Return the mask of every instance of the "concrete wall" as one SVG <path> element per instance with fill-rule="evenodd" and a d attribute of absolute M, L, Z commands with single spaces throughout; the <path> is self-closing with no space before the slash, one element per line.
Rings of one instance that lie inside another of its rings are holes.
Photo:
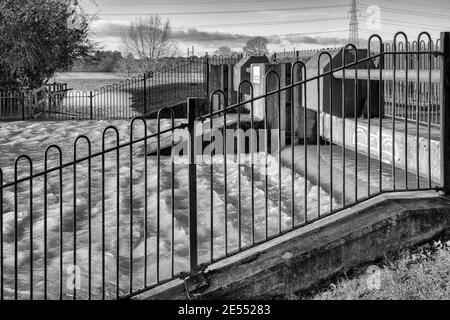
<path fill-rule="evenodd" d="M 356 80 L 341 80 L 327 75 L 317 80 L 312 80 L 307 83 L 307 94 L 306 105 L 308 109 L 329 113 L 332 111 L 333 115 L 341 118 L 343 113 L 345 117 L 359 117 L 367 112 L 368 80 Z M 333 60 L 331 65 L 327 56 L 322 56 L 320 63 L 318 62 L 320 53 L 318 53 L 306 64 L 307 70 L 307 79 L 319 76 L 319 66 L 321 74 L 331 71 L 331 66 L 336 69 L 342 66 L 343 49 L 331 52 Z M 370 81 L 371 101 L 371 116 L 378 116 L 379 112 L 378 108 L 379 104 L 379 82 Z M 346 56 L 346 65 L 355 61 L 355 54 L 350 49 Z M 374 63 L 363 62 L 357 65 L 357 69 L 367 69 L 370 64 L 370 68 L 375 69 Z M 358 59 L 362 59 L 367 57 L 367 50 L 358 50 Z M 347 69 L 356 69 L 356 67 L 350 67 Z M 357 90 L 355 90 L 355 84 L 357 84 Z M 345 102 L 342 101 L 345 96 Z"/>
<path fill-rule="evenodd" d="M 392 146 L 394 139 L 395 155 L 395 166 L 400 168 L 405 169 L 405 161 L 407 156 L 407 170 L 413 173 L 417 173 L 417 153 L 419 156 L 419 172 L 422 177 L 428 178 L 429 174 L 429 165 L 428 153 L 431 152 L 431 177 L 434 182 L 439 183 L 440 179 L 440 147 L 439 132 L 436 132 L 431 138 L 430 146 L 428 142 L 427 128 L 421 128 L 422 132 L 419 135 L 419 150 L 417 150 L 417 135 L 415 130 L 409 133 L 405 142 L 405 136 L 404 129 L 397 128 L 394 136 L 392 129 L 388 126 L 390 122 L 385 120 L 382 127 L 381 150 L 383 163 L 393 164 Z M 371 120 L 370 135 L 367 121 L 358 121 L 357 123 L 352 119 L 345 119 L 345 147 L 354 151 L 356 145 L 359 152 L 367 154 L 370 146 L 370 156 L 378 160 L 380 152 L 380 133 L 379 120 Z M 344 144 L 343 133 L 343 120 L 337 117 L 332 117 L 333 135 L 332 142 L 341 146 Z M 321 134 L 326 140 L 331 141 L 331 128 L 330 115 L 322 113 L 320 117 L 321 129 Z"/>
<path fill-rule="evenodd" d="M 233 88 L 233 65 L 229 64 L 223 64 L 221 65 L 211 65 L 210 74 L 210 79 L 209 83 L 210 93 L 216 90 L 223 90 L 225 93 L 228 101 L 228 105 L 232 105 L 237 103 L 237 92 Z M 219 98 L 215 95 L 214 102 L 214 110 L 217 110 L 218 102 Z M 220 102 L 223 108 L 224 101 Z"/>
<path fill-rule="evenodd" d="M 281 121 L 282 143 L 283 148 L 291 139 L 291 116 L 293 113 L 294 121 L 294 143 L 296 144 L 304 139 L 304 126 L 306 126 L 307 141 L 314 142 L 316 138 L 316 131 L 315 133 L 317 114 L 312 110 L 306 110 L 306 124 L 304 118 L 305 116 L 303 91 L 300 87 L 282 91 L 280 94 L 276 93 L 271 95 L 265 99 L 258 99 L 254 104 L 255 115 L 259 117 L 265 118 L 265 107 L 267 102 L 267 116 L 270 129 L 279 129 L 279 116 Z M 281 64 L 252 64 L 250 68 L 251 74 L 250 78 L 254 88 L 254 93 L 255 97 L 264 95 L 266 92 L 266 74 L 271 71 L 276 71 L 280 76 L 280 89 L 291 84 L 291 63 L 283 63 Z M 268 92 L 276 90 L 278 85 L 276 76 L 272 73 L 268 80 Z M 259 81 L 255 81 L 255 71 L 258 67 L 258 72 L 261 76 Z M 278 98 L 280 101 L 280 111 L 278 105 Z"/>

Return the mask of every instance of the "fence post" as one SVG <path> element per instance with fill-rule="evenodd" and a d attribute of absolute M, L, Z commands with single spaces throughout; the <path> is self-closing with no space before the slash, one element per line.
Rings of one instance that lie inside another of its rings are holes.
<path fill-rule="evenodd" d="M 441 32 L 441 47 L 443 52 L 441 74 L 441 99 L 440 103 L 441 109 L 441 158 L 440 162 L 441 164 L 441 185 L 446 195 L 450 195 L 450 32 Z"/>
<path fill-rule="evenodd" d="M 50 103 L 50 99 L 49 95 L 50 95 L 48 91 L 44 89 L 40 91 L 43 92 L 43 97 L 44 115 L 44 119 L 48 120 L 49 118 Z"/>
<path fill-rule="evenodd" d="M 190 266 L 191 272 L 194 272 L 198 265 L 197 222 L 197 179 L 196 156 L 196 150 L 195 146 L 196 136 L 195 132 L 196 106 L 196 100 L 193 98 L 188 98 L 187 103 L 187 113 L 189 137 L 189 148 L 188 146 L 189 154 L 189 223 L 190 245 Z"/>
<path fill-rule="evenodd" d="M 90 93 L 89 97 L 90 101 L 90 119 L 93 120 L 93 94 L 91 90 Z"/>
<path fill-rule="evenodd" d="M 206 97 L 208 98 L 210 94 L 210 59 L 208 55 L 209 54 L 206 54 L 205 59 L 205 67 L 206 81 Z"/>
<path fill-rule="evenodd" d="M 22 106 L 21 104 L 22 110 L 22 119 L 24 122 L 25 118 L 25 106 L 26 100 L 28 97 L 29 96 L 25 93 L 21 93 L 22 100 L 21 98 Z"/>
<path fill-rule="evenodd" d="M 148 114 L 147 113 L 147 83 L 146 74 L 144 73 L 143 81 L 144 93 L 144 115 Z"/>

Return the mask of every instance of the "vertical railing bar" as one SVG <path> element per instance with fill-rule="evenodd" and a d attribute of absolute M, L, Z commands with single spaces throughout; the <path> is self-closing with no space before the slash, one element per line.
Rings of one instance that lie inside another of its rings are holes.
<path fill-rule="evenodd" d="M 396 189 L 396 180 L 395 175 L 396 177 L 395 158 L 395 136 L 396 128 L 395 130 L 396 120 L 396 115 L 395 111 L 397 95 L 396 96 L 397 90 L 396 80 L 397 62 L 397 57 L 395 53 L 397 52 L 397 45 L 396 38 L 394 38 L 393 49 L 394 49 L 393 60 L 393 88 L 392 111 L 392 141 L 391 145 L 392 161 L 392 190 L 395 191 Z"/>
<path fill-rule="evenodd" d="M 404 85 L 405 94 L 404 99 L 405 97 L 405 104 L 404 108 L 405 110 L 404 127 L 405 125 L 404 134 L 404 149 L 405 147 L 404 154 L 405 158 L 404 162 L 405 172 L 405 189 L 407 190 L 409 189 L 408 184 L 408 118 L 409 96 L 409 60 L 409 55 L 407 52 L 405 55 L 405 87 Z M 409 50 L 409 44 L 407 40 L 406 42 L 406 52 L 410 51 Z"/>
<path fill-rule="evenodd" d="M 76 268 L 76 262 L 77 260 L 76 255 L 77 235 L 76 237 L 77 231 L 77 202 L 76 204 L 77 196 L 77 189 L 76 191 L 77 183 L 77 175 L 76 177 L 77 171 L 77 166 L 76 162 L 77 158 L 77 149 L 76 147 L 77 145 L 75 140 L 74 145 L 74 151 L 73 158 L 74 158 L 73 171 L 73 225 L 73 267 Z M 71 272 L 75 273 L 72 275 L 74 276 L 73 281 L 73 300 L 76 300 L 77 295 L 76 286 L 76 273 L 75 269 Z"/>
<path fill-rule="evenodd" d="M 354 137 L 355 135 L 354 141 L 355 145 L 354 150 L 354 156 L 355 166 L 354 170 L 355 178 L 354 176 L 355 186 L 355 203 L 358 203 L 358 146 L 358 95 L 359 91 L 358 78 L 358 71 L 359 67 L 357 63 L 355 66 L 355 71 L 356 75 L 354 81 L 354 122 L 355 120 L 354 127 Z M 355 46 L 355 63 L 359 62 L 358 61 L 358 55 L 359 51 Z M 370 143 L 370 137 L 369 139 L 369 145 Z M 370 179 L 369 181 L 368 183 L 370 183 Z"/>
<path fill-rule="evenodd" d="M 3 218 L 3 171 L 0 167 L 0 301 L 4 301 L 4 265 L 3 260 L 4 256 L 4 252 L 3 241 L 4 243 L 3 234 L 3 223 L 4 225 Z M 1 92 L 0 95 L 0 113 L 2 108 L 1 103 Z"/>
<path fill-rule="evenodd" d="M 92 300 L 92 206 L 92 170 L 91 149 L 90 142 L 89 147 L 88 153 L 89 151 L 88 168 L 88 300 Z"/>
<path fill-rule="evenodd" d="M 227 159 L 227 136 L 226 132 L 227 128 L 227 109 L 229 102 L 225 98 L 224 113 L 223 111 L 224 131 L 224 159 L 224 222 L 224 240 L 225 252 L 225 256 L 228 256 L 228 189 L 227 182 L 228 184 Z"/>
<path fill-rule="evenodd" d="M 188 129 L 190 135 L 189 152 L 189 221 L 190 249 L 190 271 L 194 272 L 198 265 L 198 248 L 197 241 L 198 243 L 197 234 L 197 180 L 196 155 L 195 143 L 196 137 L 196 130 L 195 125 L 196 115 L 195 110 L 196 102 L 194 98 L 189 98 L 187 102 Z"/>
<path fill-rule="evenodd" d="M 34 257 L 33 236 L 34 238 L 33 230 L 34 232 L 33 225 L 34 220 L 33 217 L 33 179 L 30 179 L 30 193 L 29 197 L 30 205 L 29 203 L 30 213 L 29 231 L 30 235 L 30 244 L 29 242 L 30 248 L 29 247 L 30 252 L 30 300 L 33 300 L 34 296 Z M 31 158 L 30 161 L 30 176 L 34 175 L 33 174 L 33 168 Z"/>
<path fill-rule="evenodd" d="M 133 292 L 133 252 L 134 246 L 133 227 L 134 221 L 133 216 L 134 212 L 133 193 L 134 189 L 133 188 L 133 143 L 133 121 L 130 127 L 130 133 L 129 166 L 129 181 L 130 203 L 130 228 L 129 232 L 130 240 L 129 238 L 130 244 L 130 250 L 129 254 L 130 262 L 130 269 L 129 273 L 130 281 L 130 286 L 129 290 L 131 295 Z M 159 255 L 157 259 L 159 261 Z M 159 196 L 158 201 L 159 203 Z M 159 209 L 158 212 L 159 215 Z M 158 150 L 159 152 L 159 147 Z M 159 177 L 158 180 L 159 182 Z"/>
<path fill-rule="evenodd" d="M 443 55 L 442 60 L 440 85 L 441 85 L 440 105 L 441 109 L 441 139 L 440 143 L 441 147 L 441 185 L 446 195 L 450 194 L 450 161 L 447 160 L 450 158 L 450 131 L 448 126 L 450 123 L 450 32 L 442 32 L 440 36 L 441 42 L 441 48 Z"/>
<path fill-rule="evenodd" d="M 241 110 L 242 96 L 242 92 L 243 91 L 239 90 L 238 95 L 238 103 L 239 105 L 237 109 L 238 116 L 237 123 L 237 157 L 238 179 L 238 201 L 237 212 L 238 218 L 237 216 L 238 222 L 238 246 L 240 252 L 242 248 L 242 205 L 241 201 L 242 183 L 241 173 L 242 175 L 241 164 L 241 136 L 240 132 L 241 128 Z"/>
<path fill-rule="evenodd" d="M 48 226 L 48 219 L 47 215 L 48 209 L 48 172 L 47 174 L 48 166 L 48 148 L 45 153 L 44 162 L 44 172 L 45 170 L 44 177 L 44 259 L 44 278 L 43 282 L 44 288 L 43 287 L 44 293 L 44 300 L 47 300 L 47 284 L 48 270 L 47 266 L 48 256 L 47 258 L 48 250 L 48 236 L 47 232 Z M 0 229 L 0 233 L 1 233 L 3 229 Z M 2 244 L 0 242 L 0 247 Z M 0 186 L 1 188 L 1 183 Z"/>
<path fill-rule="evenodd" d="M 379 70 L 380 75 L 379 96 L 379 135 L 378 140 L 379 146 L 378 144 L 379 152 L 379 173 L 378 171 L 379 179 L 379 193 L 381 193 L 383 189 L 382 176 L 383 154 L 383 144 L 382 139 L 383 129 L 382 131 L 383 126 L 384 108 L 386 104 L 386 90 L 388 82 L 383 80 L 383 70 L 385 66 L 385 56 L 386 56 L 384 52 L 385 50 L 381 37 L 380 38 L 380 66 Z"/>
<path fill-rule="evenodd" d="M 255 242 L 255 186 L 255 167 L 254 160 L 256 150 L 254 150 L 256 142 L 255 139 L 254 116 L 254 89 L 252 84 L 250 84 L 251 90 L 251 100 L 252 98 L 251 107 L 251 142 L 250 140 L 251 148 L 249 151 L 251 152 L 251 195 L 252 199 L 251 208 L 251 232 L 252 246 Z M 227 99 L 226 93 L 225 95 L 224 99 Z"/>
<path fill-rule="evenodd" d="M 76 255 L 77 249 L 77 194 L 76 190 L 77 188 L 77 147 L 78 141 L 82 140 L 82 139 L 86 141 L 88 148 L 88 217 L 89 221 L 88 232 L 89 241 L 88 256 L 88 286 L 89 290 L 88 295 L 90 301 L 91 297 L 91 230 L 91 220 L 90 222 L 91 214 L 91 157 L 91 143 L 88 137 L 84 135 L 80 135 L 74 142 L 73 147 L 73 156 L 74 160 L 73 169 L 73 178 L 74 182 L 73 195 L 73 233 L 74 231 L 73 240 L 73 267 L 75 268 L 73 276 L 74 285 L 73 290 L 74 295 L 72 300 L 77 300 L 77 283 L 82 279 L 77 279 L 78 273 L 77 275 L 76 269 L 78 268 L 77 263 L 77 259 Z"/>
<path fill-rule="evenodd" d="M 371 91 L 371 73 L 373 60 L 369 60 L 367 63 L 368 74 L 367 87 L 367 106 L 368 128 L 368 135 L 367 133 L 368 140 L 367 153 L 368 155 L 367 160 L 368 172 L 368 176 L 367 197 L 370 197 L 371 193 L 371 188 L 370 184 L 371 180 L 371 116 L 372 118 L 371 111 L 371 102 L 372 98 Z M 372 56 L 371 52 L 371 48 L 370 44 L 371 38 L 369 40 L 367 56 L 370 57 Z M 379 106 L 381 109 L 381 101 L 379 101 Z M 381 82 L 379 84 L 381 87 Z"/>
<path fill-rule="evenodd" d="M 295 158 L 295 149 L 294 145 L 295 135 L 295 109 L 296 105 L 295 103 L 296 97 L 295 92 L 296 88 L 295 87 L 291 89 L 291 164 L 292 162 L 291 171 L 291 220 L 292 218 L 291 228 L 294 229 L 295 227 L 295 168 L 294 164 Z M 297 61 L 292 64 L 291 70 L 291 85 L 294 85 L 296 82 L 296 75 L 295 71 L 297 65 L 301 67 L 300 72 L 303 73 L 304 63 Z M 300 113 L 301 104 L 299 99 L 299 104 L 298 108 Z M 297 92 L 301 93 L 301 88 L 299 87 Z"/>
<path fill-rule="evenodd" d="M 157 209 L 156 232 L 156 282 L 159 283 L 160 281 L 160 219 L 161 203 L 160 205 L 161 197 L 161 192 L 160 190 L 161 186 L 160 182 L 161 178 L 161 154 L 160 150 L 161 146 L 161 136 L 159 133 L 157 136 L 157 195 Z M 160 124 L 161 120 L 158 115 L 158 122 L 157 127 L 158 125 L 157 133 L 161 132 L 161 126 Z"/>
<path fill-rule="evenodd" d="M 102 209 L 102 222 L 101 226 L 102 230 L 102 258 L 101 256 L 102 262 L 102 300 L 105 300 L 105 294 L 104 290 L 105 286 L 105 276 L 104 272 L 105 258 L 105 241 L 106 243 L 105 234 L 105 136 L 107 131 L 106 128 L 103 132 L 102 141 L 102 157 L 101 161 L 102 163 L 101 167 L 102 177 L 102 185 L 101 189 L 102 197 L 101 203 Z M 116 296 L 118 299 L 119 292 L 118 286 Z M 117 229 L 119 228 L 119 224 L 117 224 Z M 117 276 L 117 283 L 119 278 Z M 119 257 L 117 254 L 117 258 Z M 118 264 L 117 267 L 118 270 Z"/>
<path fill-rule="evenodd" d="M 282 139 L 281 135 L 283 134 L 281 120 L 281 84 L 279 74 L 277 78 L 278 82 L 277 86 L 278 120 L 278 201 L 279 215 L 278 220 L 279 226 L 278 230 L 280 235 L 282 232 L 282 180 L 281 182 L 282 177 L 281 168 L 282 170 L 281 162 L 282 164 L 281 151 Z"/>
<path fill-rule="evenodd" d="M 321 147 L 320 149 L 321 137 L 320 133 L 321 127 L 321 99 L 323 103 L 323 99 L 321 97 L 321 87 L 320 83 L 322 80 L 322 78 L 317 78 L 317 99 L 318 97 L 317 106 L 317 114 L 316 139 L 317 147 L 316 145 L 317 159 L 317 215 L 320 219 L 321 215 L 321 160 L 320 162 L 321 156 Z M 320 61 L 322 54 L 318 56 L 318 74 L 322 73 L 321 72 L 320 67 Z"/>
<path fill-rule="evenodd" d="M 173 278 L 175 271 L 175 265 L 174 267 L 175 261 L 175 160 L 174 156 L 175 156 L 173 152 L 171 152 L 171 199 L 172 221 L 171 225 L 172 229 L 171 232 L 172 237 L 171 242 L 171 275 Z M 171 142 L 171 150 L 173 150 L 175 146 L 174 138 L 175 134 L 175 117 L 172 111 L 172 121 Z M 147 136 L 147 130 L 146 133 Z"/>
<path fill-rule="evenodd" d="M 307 84 L 308 83 L 304 82 L 302 86 L 303 87 L 302 91 L 303 95 L 302 100 L 304 105 L 303 108 L 303 121 L 304 155 L 304 166 L 305 170 L 304 185 L 304 205 L 305 223 L 308 223 L 308 166 L 308 160 L 307 162 L 308 154 L 308 148 L 307 125 L 307 111 L 308 113 L 307 104 Z M 304 72 L 302 75 L 304 81 L 307 79 L 307 73 L 306 66 L 303 67 Z"/>
<path fill-rule="evenodd" d="M 210 230 L 210 257 L 211 263 L 214 259 L 214 214 L 213 216 L 214 208 L 213 210 L 214 202 L 214 174 L 213 153 L 211 148 L 210 161 L 211 161 L 210 166 Z M 210 140 L 212 144 L 213 137 L 213 116 L 210 119 Z M 211 114 L 214 110 L 213 108 L 214 100 L 214 93 L 209 98 L 210 106 L 210 110 Z M 220 110 L 220 96 L 219 99 L 219 103 L 218 107 Z M 226 135 L 226 128 L 224 128 L 225 133 Z M 203 119 L 202 121 L 202 129 L 203 127 Z"/>
<path fill-rule="evenodd" d="M 417 63 L 417 67 L 416 65 L 417 73 L 417 88 L 416 99 L 417 97 L 416 106 L 416 135 L 417 133 L 416 140 L 416 181 L 417 189 L 421 188 L 420 187 L 420 160 L 419 155 L 420 157 L 419 140 L 419 130 L 420 130 L 419 126 L 420 118 L 419 120 L 421 108 L 420 105 L 421 100 L 420 91 L 420 60 L 421 58 L 419 53 L 421 49 L 420 40 L 420 36 L 419 36 L 417 48 L 416 47 L 417 53 L 417 57 L 416 55 Z M 427 121 L 431 120 L 430 119 L 430 115 L 428 113 L 428 117 Z M 428 109 L 429 113 L 430 109 Z"/>
<path fill-rule="evenodd" d="M 144 176 L 145 174 L 144 183 L 144 223 L 144 240 L 145 238 L 144 245 L 144 287 L 147 287 L 148 267 L 148 135 L 147 124 L 144 117 L 142 120 L 144 123 L 145 136 L 144 145 Z"/>
<path fill-rule="evenodd" d="M 268 237 L 268 229 L 269 231 L 268 222 L 268 215 L 269 211 L 268 206 L 268 162 L 269 142 L 269 138 L 268 131 L 269 133 L 268 111 L 268 98 L 266 94 L 264 106 L 265 110 L 264 114 L 265 118 L 264 123 L 265 121 L 265 128 L 264 132 L 265 136 L 265 151 L 264 149 L 265 157 L 265 161 L 264 165 L 265 169 L 265 182 L 264 186 L 265 190 L 265 238 L 267 241 Z M 266 77 L 266 93 L 268 92 L 267 85 L 267 74 Z"/>
<path fill-rule="evenodd" d="M 431 66 L 432 60 L 431 49 L 431 45 L 430 43 L 429 48 L 430 52 L 429 57 L 430 66 L 429 71 L 429 84 L 428 107 L 427 131 L 428 135 L 428 184 L 429 188 L 432 188 L 432 183 L 431 160 L 431 118 L 430 113 L 432 106 L 432 73 Z M 438 115 L 436 111 L 435 114 L 435 119 L 436 117 L 435 123 L 437 123 Z M 431 43 L 431 37 L 428 33 L 429 40 L 430 42 Z M 441 104 L 441 111 L 443 107 Z M 442 162 L 445 159 L 441 159 Z M 443 92 L 441 92 L 442 96 Z M 442 123 L 441 121 L 441 125 L 442 127 Z"/>
<path fill-rule="evenodd" d="M 59 256 L 60 262 L 59 269 L 60 267 L 59 274 L 59 290 L 60 300 L 64 299 L 63 298 L 63 197 L 64 199 L 63 192 L 63 180 L 62 157 L 62 153 L 60 150 L 60 159 L 59 182 L 60 205 L 59 210 L 60 210 L 59 217 L 60 221 L 59 222 L 59 239 L 60 243 L 59 248 Z"/>
<path fill-rule="evenodd" d="M 120 299 L 120 282 L 119 284 L 120 276 L 120 179 L 120 148 L 119 132 L 117 128 L 113 126 L 109 126 L 103 130 L 102 139 L 102 300 L 105 300 L 106 296 L 105 287 L 106 283 L 105 264 L 106 242 L 106 232 L 105 227 L 106 223 L 105 210 L 105 158 L 106 150 L 105 146 L 106 142 L 106 133 L 110 130 L 114 131 L 116 139 L 116 210 L 116 299 Z"/>
<path fill-rule="evenodd" d="M 15 229 L 14 236 L 14 274 L 15 272 L 14 279 L 14 300 L 18 300 L 18 195 L 17 172 L 17 165 L 18 161 L 16 158 L 15 170 L 15 174 L 14 195 L 14 231 Z"/>
<path fill-rule="evenodd" d="M 347 61 L 345 59 L 348 46 L 344 47 L 342 55 L 343 55 L 342 62 L 343 71 L 342 86 L 342 104 L 341 108 L 342 124 L 342 139 L 343 143 L 342 148 L 342 174 L 343 178 L 342 189 L 342 204 L 344 208 L 346 205 L 346 181 L 345 183 L 346 177 L 346 156 L 345 152 L 346 144 L 345 117 L 346 93 L 345 91 L 346 87 L 346 70 L 345 66 Z"/>

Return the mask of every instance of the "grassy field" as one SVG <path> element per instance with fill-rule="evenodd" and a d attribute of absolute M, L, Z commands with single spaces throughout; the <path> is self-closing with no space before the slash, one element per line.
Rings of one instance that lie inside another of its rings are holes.
<path fill-rule="evenodd" d="M 130 78 L 137 75 L 122 73 L 94 73 L 78 72 L 72 72 L 70 73 L 57 73 L 53 79 L 49 82 L 57 81 L 55 82 L 68 83 L 68 88 L 75 90 L 84 90 L 88 91 L 93 90 L 97 90 L 109 85 L 112 85 L 119 82 Z"/>
<path fill-rule="evenodd" d="M 54 78 L 49 81 L 54 82 L 67 83 L 70 89 L 84 91 L 91 91 L 99 90 L 107 86 L 117 84 L 133 78 L 131 77 L 138 77 L 140 74 L 114 73 L 103 73 L 72 72 L 68 73 L 57 73 Z M 204 79 L 204 75 L 200 72 L 194 72 L 188 73 L 156 74 L 147 80 L 147 86 L 149 87 L 166 86 L 181 83 L 188 84 L 202 82 Z"/>
<path fill-rule="evenodd" d="M 419 247 L 403 251 L 386 258 L 376 265 L 380 270 L 379 287 L 370 288 L 369 269 L 368 265 L 357 267 L 349 273 L 336 278 L 315 289 L 311 292 L 291 296 L 286 298 L 293 299 L 332 300 L 450 300 L 450 240 L 441 240 Z"/>

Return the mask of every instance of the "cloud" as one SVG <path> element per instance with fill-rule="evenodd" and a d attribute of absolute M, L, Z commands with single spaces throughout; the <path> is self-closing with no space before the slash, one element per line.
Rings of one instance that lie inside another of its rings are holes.
<path fill-rule="evenodd" d="M 200 42 L 221 41 L 247 41 L 251 36 L 239 34 L 223 32 L 217 32 L 201 31 L 195 28 L 191 28 L 187 29 L 172 29 L 172 35 L 175 40 L 182 41 L 196 41 Z"/>
<path fill-rule="evenodd" d="M 245 44 L 253 36 L 245 34 L 217 31 L 211 31 L 201 30 L 194 28 L 173 28 L 172 33 L 173 39 L 181 44 L 197 45 L 207 49 L 214 49 L 223 46 L 227 46 L 234 50 L 240 50 Z M 304 45 L 321 47 L 343 45 L 346 41 L 346 39 L 335 37 L 317 37 L 292 34 L 294 35 L 267 36 L 270 47 L 290 47 L 295 46 L 299 48 Z M 105 40 L 110 41 L 115 38 L 117 43 L 130 23 L 126 21 L 100 21 L 94 22 L 93 31 L 98 41 Z"/>
<path fill-rule="evenodd" d="M 319 37 L 303 36 L 298 36 L 292 35 L 294 36 L 288 36 L 284 37 L 284 41 L 285 40 L 291 44 L 299 43 L 300 44 L 324 45 L 326 46 L 329 45 L 335 45 L 344 44 L 347 40 L 342 38 L 336 37 Z"/>

